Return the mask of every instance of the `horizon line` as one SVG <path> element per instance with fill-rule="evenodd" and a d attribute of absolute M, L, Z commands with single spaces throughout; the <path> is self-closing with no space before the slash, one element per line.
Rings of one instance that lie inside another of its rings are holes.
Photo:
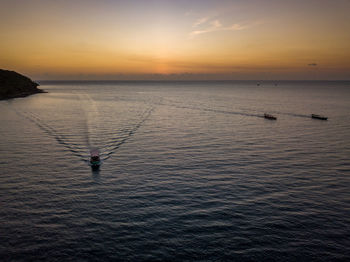
<path fill-rule="evenodd" d="M 63 79 L 49 80 L 45 79 L 47 80 L 35 80 L 33 81 L 42 82 L 350 82 L 350 79 L 338 79 L 334 80 L 334 79 L 319 80 L 315 79 L 316 80 L 304 79 L 282 80 L 276 80 L 272 79 L 268 80 L 254 79 L 250 80 L 244 79 L 235 80 L 237 79 L 202 79 L 204 80 L 196 79 L 141 79 L 113 79 L 115 80 L 109 79 L 90 79 L 92 80 L 84 79 Z"/>

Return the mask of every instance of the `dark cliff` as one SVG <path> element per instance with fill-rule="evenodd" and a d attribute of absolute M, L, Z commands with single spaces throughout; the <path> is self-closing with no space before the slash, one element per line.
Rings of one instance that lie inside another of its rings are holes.
<path fill-rule="evenodd" d="M 39 85 L 27 77 L 13 71 L 4 70 L 0 69 L 0 100 L 26 96 L 38 93 L 43 93 L 43 90 L 37 88 Z"/>

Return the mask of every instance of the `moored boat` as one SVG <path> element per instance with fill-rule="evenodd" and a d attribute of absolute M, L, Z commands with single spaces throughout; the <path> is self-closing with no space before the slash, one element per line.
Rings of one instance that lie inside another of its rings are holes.
<path fill-rule="evenodd" d="M 95 148 L 90 150 L 90 166 L 94 169 L 98 169 L 100 167 L 101 163 L 100 154 L 98 149 Z"/>
<path fill-rule="evenodd" d="M 327 117 L 315 114 L 312 114 L 311 117 L 315 119 L 323 120 L 327 120 L 329 118 Z"/>
<path fill-rule="evenodd" d="M 271 120 L 277 120 L 277 117 L 273 116 L 274 115 L 266 114 L 265 112 L 264 117 L 265 118 Z"/>

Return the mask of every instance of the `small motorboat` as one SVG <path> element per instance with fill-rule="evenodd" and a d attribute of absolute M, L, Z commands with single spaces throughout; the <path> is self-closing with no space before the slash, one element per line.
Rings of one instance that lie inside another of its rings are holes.
<path fill-rule="evenodd" d="M 327 117 L 315 114 L 312 114 L 311 116 L 313 119 L 326 120 L 329 118 Z"/>
<path fill-rule="evenodd" d="M 98 169 L 100 167 L 101 163 L 100 154 L 98 149 L 95 148 L 90 150 L 90 166 L 94 169 Z"/>
<path fill-rule="evenodd" d="M 265 118 L 271 120 L 277 120 L 277 117 L 273 116 L 274 115 L 266 114 L 265 112 L 264 117 Z"/>

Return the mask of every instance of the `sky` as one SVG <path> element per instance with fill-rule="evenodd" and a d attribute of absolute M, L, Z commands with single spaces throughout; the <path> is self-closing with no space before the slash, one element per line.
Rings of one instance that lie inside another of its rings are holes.
<path fill-rule="evenodd" d="M 29 76 L 36 80 L 122 80 L 157 79 L 196 80 L 214 79 L 251 80 L 350 80 L 350 0 L 173 0 L 25 0 L 0 0 L 0 68 L 16 71 Z"/>

